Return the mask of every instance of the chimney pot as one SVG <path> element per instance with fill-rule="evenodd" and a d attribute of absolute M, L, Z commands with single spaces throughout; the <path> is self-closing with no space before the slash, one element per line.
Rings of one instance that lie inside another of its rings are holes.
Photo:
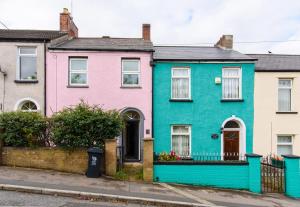
<path fill-rule="evenodd" d="M 222 36 L 219 40 L 215 45 L 215 46 L 225 49 L 232 49 L 233 47 L 233 35 L 222 35 Z"/>
<path fill-rule="evenodd" d="M 151 30 L 150 32 L 151 25 L 149 24 L 143 24 L 142 31 L 143 39 L 149 41 L 150 41 L 151 38 L 150 37 Z"/>
<path fill-rule="evenodd" d="M 63 13 L 65 14 L 69 14 L 68 8 L 63 8 Z"/>

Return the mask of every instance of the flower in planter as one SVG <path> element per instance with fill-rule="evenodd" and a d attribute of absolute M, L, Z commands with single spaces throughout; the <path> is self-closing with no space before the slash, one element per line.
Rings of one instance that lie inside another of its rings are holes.
<path fill-rule="evenodd" d="M 176 152 L 174 151 L 170 151 L 170 153 L 163 152 L 159 154 L 158 159 L 160 161 L 174 161 L 182 159 L 179 157 L 181 156 L 176 155 Z"/>

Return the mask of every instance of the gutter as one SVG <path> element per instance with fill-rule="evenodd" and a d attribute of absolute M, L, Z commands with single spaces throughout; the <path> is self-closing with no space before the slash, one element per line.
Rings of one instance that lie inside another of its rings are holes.
<path fill-rule="evenodd" d="M 223 62 L 238 61 L 236 62 L 245 61 L 250 62 L 259 60 L 257 59 L 163 59 L 155 58 L 154 57 L 155 61 L 164 62 L 192 62 L 196 63 L 211 62 Z"/>
<path fill-rule="evenodd" d="M 115 48 L 117 49 L 109 48 L 98 49 L 92 48 L 62 48 L 50 47 L 47 49 L 53 50 L 70 51 L 115 51 L 119 52 L 117 51 L 132 52 L 154 52 L 154 49 L 123 49 Z"/>

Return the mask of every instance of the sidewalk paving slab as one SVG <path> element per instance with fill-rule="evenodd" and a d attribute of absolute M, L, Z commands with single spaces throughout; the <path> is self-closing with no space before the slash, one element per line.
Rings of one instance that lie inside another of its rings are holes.
<path fill-rule="evenodd" d="M 269 207 L 300 207 L 300 200 L 288 198 L 281 194 L 262 195 L 258 194 L 254 194 L 247 191 L 243 191 L 220 189 L 205 187 L 182 185 L 162 184 L 138 182 L 120 181 L 104 177 L 96 178 L 88 178 L 83 175 L 58 172 L 49 170 L 43 170 L 24 168 L 17 168 L 0 166 L 0 188 L 8 190 L 15 190 L 19 191 L 32 192 L 49 195 L 76 196 L 88 196 L 104 200 L 113 201 L 117 200 L 121 202 L 129 202 L 143 204 L 153 204 L 161 206 L 220 206 L 235 207 L 239 206 L 252 207 L 260 207 L 264 206 Z"/>

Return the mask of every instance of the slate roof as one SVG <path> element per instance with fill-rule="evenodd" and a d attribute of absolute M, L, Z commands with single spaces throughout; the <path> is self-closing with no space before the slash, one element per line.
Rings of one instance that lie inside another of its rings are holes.
<path fill-rule="evenodd" d="M 55 45 L 50 46 L 49 49 L 60 50 L 76 50 L 101 51 L 153 51 L 153 46 L 151 41 L 146 41 L 141 38 L 111 38 L 104 37 L 100 38 L 77 38 L 66 41 L 61 44 Z"/>
<path fill-rule="evenodd" d="M 213 61 L 226 61 L 230 60 L 243 61 L 251 61 L 256 59 L 233 50 L 225 50 L 218 47 L 213 47 L 191 46 L 155 46 L 154 49 L 155 49 L 154 56 L 154 60 L 176 60 L 180 61 L 187 60 L 193 60 L 198 61 L 196 60 Z"/>
<path fill-rule="evenodd" d="M 0 29 L 0 41 L 19 41 L 23 40 L 24 41 L 41 41 L 45 40 L 47 41 L 61 37 L 65 35 L 67 35 L 67 33 L 59 31 L 53 30 L 24 30 L 4 29 Z"/>
<path fill-rule="evenodd" d="M 258 59 L 258 60 L 255 67 L 255 71 L 260 72 L 288 72 L 299 71 L 300 73 L 300 55 L 290 55 L 270 54 L 249 54 L 249 56 L 253 57 Z"/>

